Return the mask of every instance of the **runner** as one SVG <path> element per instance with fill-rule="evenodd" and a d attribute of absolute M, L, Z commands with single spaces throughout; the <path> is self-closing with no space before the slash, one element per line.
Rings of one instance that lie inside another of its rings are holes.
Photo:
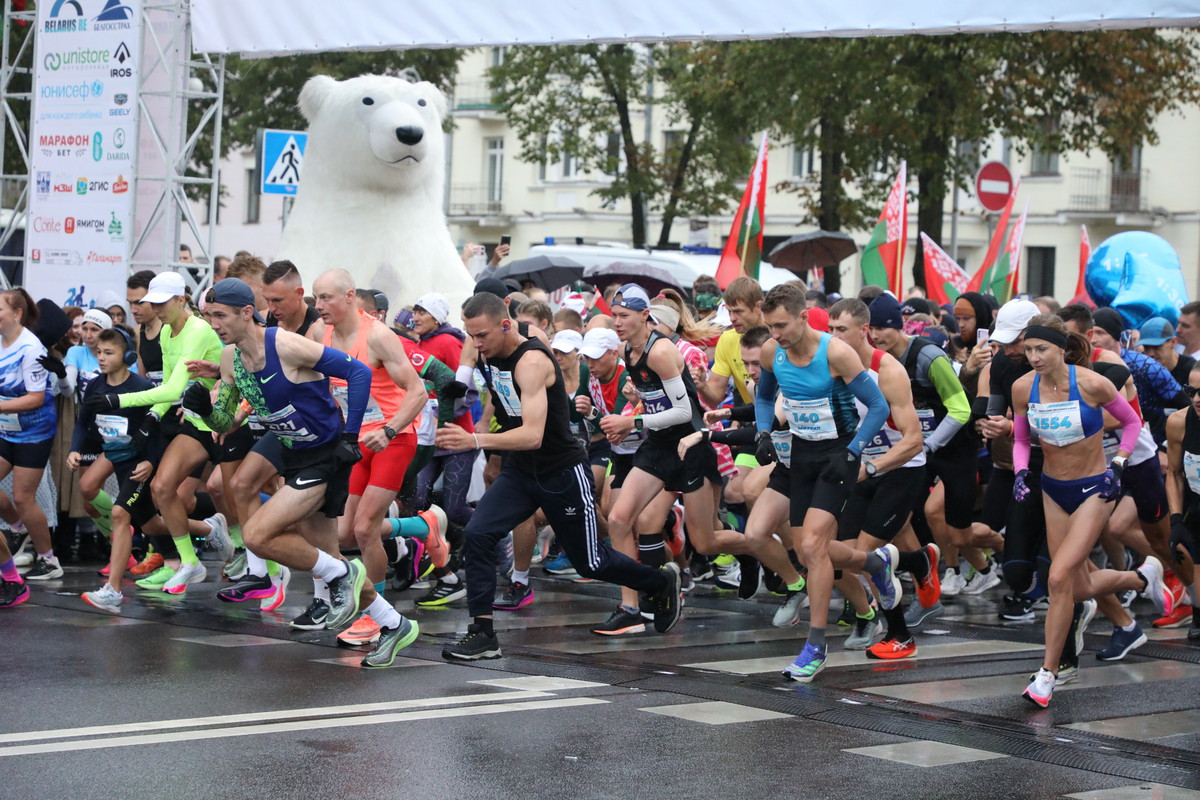
<path fill-rule="evenodd" d="M 345 354 L 280 329 L 261 327 L 251 289 L 237 278 L 222 280 L 207 293 L 206 300 L 217 333 L 229 345 L 222 355 L 219 392 L 215 406 L 201 384 L 190 388 L 184 405 L 207 420 L 218 432 L 232 428 L 239 399 L 246 397 L 264 428 L 277 434 L 284 446 L 282 475 L 286 482 L 243 526 L 247 548 L 290 568 L 315 572 L 329 584 L 330 600 L 327 628 L 339 628 L 354 618 L 361 607 L 382 626 L 379 644 L 361 662 L 366 668 L 392 665 L 398 651 L 418 638 L 418 624 L 403 617 L 366 581 L 366 572 L 360 560 L 346 562 L 337 556 L 336 518 L 344 511 L 352 468 L 361 458 L 358 443 L 359 430 L 370 395 L 371 369 Z M 347 380 L 347 412 L 344 424 L 330 390 L 329 376 Z"/>
<path fill-rule="evenodd" d="M 570 407 L 560 371 L 548 348 L 539 341 L 520 336 L 501 299 L 483 292 L 470 299 L 463 308 L 464 323 L 481 359 L 482 370 L 495 403 L 502 432 L 477 434 L 452 425 L 437 431 L 438 446 L 453 450 L 481 448 L 509 451 L 498 479 L 487 489 L 466 529 L 465 546 L 469 611 L 474 619 L 462 640 L 443 649 L 443 657 L 453 661 L 498 657 L 502 652 L 491 620 L 496 587 L 495 546 L 516 524 L 528 519 L 540 506 L 553 526 L 557 537 L 582 576 L 624 584 L 653 595 L 655 602 L 655 628 L 664 634 L 676 624 L 681 612 L 680 571 L 673 562 L 656 571 L 606 547 L 597 538 L 592 483 L 584 449 L 569 432 Z"/>
<path fill-rule="evenodd" d="M 1167 420 L 1166 427 L 1168 450 L 1168 471 L 1167 490 L 1170 504 L 1171 544 L 1175 562 L 1183 562 L 1189 555 L 1194 563 L 1200 563 L 1200 368 L 1193 368 L 1183 389 L 1191 399 L 1191 407 L 1174 412 Z M 1200 605 L 1193 600 L 1192 620 L 1187 636 L 1189 641 L 1200 641 Z M 1200 580 L 1200 568 L 1197 567 L 1194 578 Z"/>

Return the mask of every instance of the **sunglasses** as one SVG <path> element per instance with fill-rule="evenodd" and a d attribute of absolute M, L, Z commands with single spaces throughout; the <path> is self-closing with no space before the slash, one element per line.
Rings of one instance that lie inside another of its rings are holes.
<path fill-rule="evenodd" d="M 1189 385 L 1183 385 L 1182 388 L 1186 395 L 1190 398 L 1194 398 L 1198 394 L 1200 394 L 1200 387 L 1197 387 Z"/>

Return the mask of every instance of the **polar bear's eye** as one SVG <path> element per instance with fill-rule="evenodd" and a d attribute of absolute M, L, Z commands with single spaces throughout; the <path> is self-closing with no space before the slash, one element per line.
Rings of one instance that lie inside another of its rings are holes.
<path fill-rule="evenodd" d="M 367 106 L 374 105 L 374 100 L 370 97 L 365 97 L 362 99 L 362 103 Z"/>
<path fill-rule="evenodd" d="M 418 101 L 418 105 L 423 107 L 427 105 L 427 101 L 424 99 L 419 99 Z"/>

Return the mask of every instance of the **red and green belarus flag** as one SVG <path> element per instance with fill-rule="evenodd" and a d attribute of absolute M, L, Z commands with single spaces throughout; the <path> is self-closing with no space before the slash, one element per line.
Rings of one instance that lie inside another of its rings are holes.
<path fill-rule="evenodd" d="M 1007 249 L 1002 256 L 1001 252 L 1019 185 L 1019 179 L 1015 184 L 1001 215 L 982 264 L 971 279 L 967 290 L 993 294 L 1003 305 L 1014 293 L 1015 277 L 1009 273 L 1015 269 Z M 1020 223 L 1023 232 L 1024 214 Z M 1011 236 L 1009 242 L 1010 246 L 1012 242 Z"/>
<path fill-rule="evenodd" d="M 954 302 L 962 293 L 966 292 L 971 277 L 925 233 L 920 234 L 924 257 L 925 283 L 928 298 L 939 305 Z"/>
<path fill-rule="evenodd" d="M 737 277 L 744 275 L 757 279 L 762 253 L 765 197 L 767 178 L 767 157 L 768 137 L 764 131 L 761 138 L 759 150 L 755 164 L 733 222 L 730 234 L 725 243 L 715 278 L 722 291 Z"/>
<path fill-rule="evenodd" d="M 884 209 L 862 254 L 861 263 L 864 285 L 877 285 L 887 288 L 898 298 L 903 296 L 903 266 L 907 227 L 907 195 L 906 162 L 902 161 L 899 172 L 890 192 Z"/>

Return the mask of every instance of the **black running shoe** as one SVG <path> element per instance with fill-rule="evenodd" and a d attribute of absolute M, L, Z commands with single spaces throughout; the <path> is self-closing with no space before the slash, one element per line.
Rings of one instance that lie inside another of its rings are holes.
<path fill-rule="evenodd" d="M 394 561 L 393 565 L 394 569 L 391 585 L 396 591 L 403 591 L 408 589 L 417 581 L 420 562 L 425 553 L 424 545 L 420 540 L 408 538 L 406 542 L 406 555 Z"/>
<path fill-rule="evenodd" d="M 514 611 L 532 603 L 534 596 L 534 590 L 526 584 L 518 581 L 514 581 L 509 584 L 500 598 L 494 601 L 493 606 L 494 610 L 501 610 Z"/>
<path fill-rule="evenodd" d="M 999 615 L 1000 619 L 1011 621 L 1031 621 L 1035 619 L 1033 608 L 1033 600 L 1023 595 L 1005 595 L 1002 599 L 1003 605 Z"/>
<path fill-rule="evenodd" d="M 606 636 L 615 636 L 645 632 L 645 623 L 640 614 L 633 614 L 619 605 L 608 619 L 590 629 L 594 634 Z"/>
<path fill-rule="evenodd" d="M 314 598 L 307 609 L 300 615 L 289 622 L 291 628 L 298 630 L 321 630 L 325 629 L 329 611 L 329 605 L 324 599 Z"/>
<path fill-rule="evenodd" d="M 760 564 L 752 555 L 738 555 L 737 559 L 739 563 L 741 578 L 738 593 L 739 598 L 744 599 L 752 598 L 758 591 L 760 584 Z"/>
<path fill-rule="evenodd" d="M 857 616 L 853 604 L 848 600 L 844 600 L 844 605 L 843 610 L 837 621 L 837 626 L 851 628 L 856 624 Z"/>
<path fill-rule="evenodd" d="M 670 562 L 659 569 L 667 580 L 667 587 L 655 597 L 656 609 L 654 624 L 655 630 L 660 633 L 665 633 L 672 629 L 680 618 L 682 611 L 681 573 L 677 564 Z"/>
<path fill-rule="evenodd" d="M 501 657 L 501 650 L 495 633 L 486 633 L 476 624 L 472 623 L 468 627 L 466 635 L 456 643 L 445 647 L 442 652 L 443 658 L 450 660 L 472 660 L 496 658 Z"/>

